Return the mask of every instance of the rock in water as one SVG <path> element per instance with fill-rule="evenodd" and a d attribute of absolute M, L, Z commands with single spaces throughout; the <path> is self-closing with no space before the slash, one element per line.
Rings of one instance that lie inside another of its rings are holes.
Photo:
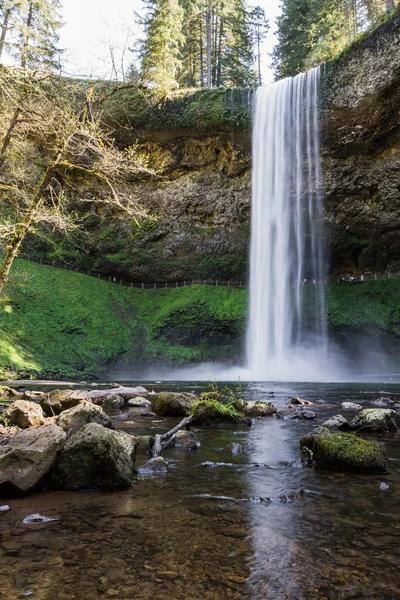
<path fill-rule="evenodd" d="M 195 450 L 201 445 L 196 435 L 189 431 L 181 430 L 176 433 L 175 440 L 175 445 L 178 447 L 182 447 L 188 450 Z"/>
<path fill-rule="evenodd" d="M 303 406 L 310 405 L 314 404 L 310 401 L 306 400 L 299 397 L 292 397 L 291 400 L 291 405 L 301 405 Z"/>
<path fill-rule="evenodd" d="M 159 456 L 159 457 L 152 458 L 147 462 L 136 470 L 139 474 L 148 475 L 156 474 L 163 475 L 167 474 L 167 463 L 163 457 Z"/>
<path fill-rule="evenodd" d="M 342 415 L 338 414 L 329 418 L 326 422 L 324 422 L 322 426 L 329 429 L 349 430 L 352 428 L 350 424 Z"/>
<path fill-rule="evenodd" d="M 273 416 L 277 411 L 276 407 L 272 404 L 268 402 L 256 401 L 250 401 L 248 402 L 243 402 L 243 403 L 240 409 L 246 416 L 251 417 L 266 417 Z"/>
<path fill-rule="evenodd" d="M 371 405 L 375 407 L 391 407 L 395 405 L 395 401 L 390 398 L 381 397 L 371 402 Z"/>
<path fill-rule="evenodd" d="M 226 446 L 225 449 L 227 451 L 232 453 L 233 454 L 240 454 L 244 453 L 244 447 L 240 443 L 232 442 Z"/>
<path fill-rule="evenodd" d="M 105 410 L 113 410 L 120 409 L 124 408 L 125 404 L 125 401 L 123 397 L 119 395 L 115 394 L 111 394 L 107 396 L 106 396 L 103 401 L 101 405 L 101 407 Z"/>
<path fill-rule="evenodd" d="M 5 493 L 18 495 L 27 493 L 34 489 L 49 471 L 56 460 L 57 454 L 64 446 L 66 438 L 65 432 L 55 424 L 49 424 L 38 428 L 25 430 L 10 438 L 7 443 L 0 446 L 0 490 Z"/>
<path fill-rule="evenodd" d="M 355 417 L 351 423 L 353 427 L 361 429 L 366 432 L 374 431 L 389 432 L 400 430 L 400 413 L 392 409 L 375 408 L 373 409 L 364 409 Z"/>
<path fill-rule="evenodd" d="M 67 443 L 51 474 L 49 483 L 52 488 L 66 490 L 86 490 L 90 489 L 115 490 L 128 488 L 131 484 L 136 455 L 136 440 L 131 436 L 122 432 L 111 431 L 96 423 L 90 423 L 74 433 Z"/>
<path fill-rule="evenodd" d="M 23 429 L 42 426 L 45 422 L 42 409 L 37 403 L 21 400 L 16 400 L 5 413 L 10 424 L 14 425 Z"/>
<path fill-rule="evenodd" d="M 352 402 L 342 402 L 341 405 L 342 408 L 346 410 L 358 410 L 362 409 L 362 405 Z"/>
<path fill-rule="evenodd" d="M 151 399 L 152 407 L 156 414 L 162 416 L 188 416 L 195 405 L 197 399 L 195 394 L 189 393 L 163 393 Z"/>
<path fill-rule="evenodd" d="M 97 406 L 91 402 L 83 402 L 68 410 L 62 412 L 57 419 L 57 424 L 66 431 L 79 429 L 89 423 L 96 423 L 108 428 L 113 428 L 112 422 L 110 417 L 104 413 L 101 406 Z"/>
<path fill-rule="evenodd" d="M 62 411 L 72 408 L 85 401 L 89 400 L 87 391 L 78 390 L 62 390 L 56 389 L 45 395 L 41 400 L 40 404 L 45 414 L 50 417 L 55 415 L 59 415 Z"/>
<path fill-rule="evenodd" d="M 368 441 L 351 434 L 339 433 L 327 435 L 318 435 L 313 440 L 313 447 L 314 459 L 317 464 L 341 470 L 349 470 L 361 472 L 378 473 L 382 473 L 386 472 L 386 454 L 384 446 L 376 442 Z"/>

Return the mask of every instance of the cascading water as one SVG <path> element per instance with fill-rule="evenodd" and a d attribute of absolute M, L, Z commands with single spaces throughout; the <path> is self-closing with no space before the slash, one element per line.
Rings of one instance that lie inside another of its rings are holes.
<path fill-rule="evenodd" d="M 327 341 L 325 321 L 324 248 L 322 217 L 323 197 L 321 190 L 321 177 L 318 106 L 319 68 L 259 89 L 256 94 L 253 127 L 253 158 L 249 320 L 247 339 L 247 351 L 248 367 L 254 379 L 311 379 L 320 378 L 318 363 L 323 362 Z"/>

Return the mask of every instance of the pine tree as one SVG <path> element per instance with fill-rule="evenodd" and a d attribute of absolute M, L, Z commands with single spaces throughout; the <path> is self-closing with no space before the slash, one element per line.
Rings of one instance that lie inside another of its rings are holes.
<path fill-rule="evenodd" d="M 146 37 L 141 47 L 142 67 L 142 79 L 145 84 L 157 87 L 161 94 L 166 94 L 178 87 L 177 74 L 181 65 L 180 56 L 181 47 L 184 41 L 184 37 L 182 33 L 183 17 L 183 10 L 177 0 L 147 0 L 148 11 L 144 21 Z"/>
<path fill-rule="evenodd" d="M 59 12 L 61 5 L 59 0 L 15 0 L 9 3 L 9 10 L 7 23 L 5 28 L 3 22 L 2 36 L 8 51 L 23 68 L 37 69 L 40 65 L 53 68 L 58 65 L 59 51 L 57 47 L 58 39 L 58 30 L 62 24 Z"/>

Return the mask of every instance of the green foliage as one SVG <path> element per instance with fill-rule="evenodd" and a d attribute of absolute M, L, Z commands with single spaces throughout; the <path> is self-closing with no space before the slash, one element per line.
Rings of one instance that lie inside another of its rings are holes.
<path fill-rule="evenodd" d="M 300 72 L 316 66 L 340 53 L 354 41 L 360 34 L 365 37 L 371 33 L 369 29 L 385 19 L 386 4 L 377 0 L 345 0 L 339 3 L 335 0 L 283 0 L 282 13 L 278 18 L 278 43 L 274 50 L 274 64 L 278 78 L 295 75 Z"/>
<path fill-rule="evenodd" d="M 239 412 L 230 404 L 224 404 L 214 399 L 203 398 L 198 401 L 193 408 L 192 412 L 194 419 L 194 423 L 203 424 L 211 424 L 225 421 L 234 423 L 239 421 L 245 416 Z"/>
<path fill-rule="evenodd" d="M 8 416 L 4 413 L 3 413 L 1 414 L 0 415 L 0 425 L 7 427 L 10 425 Z"/>

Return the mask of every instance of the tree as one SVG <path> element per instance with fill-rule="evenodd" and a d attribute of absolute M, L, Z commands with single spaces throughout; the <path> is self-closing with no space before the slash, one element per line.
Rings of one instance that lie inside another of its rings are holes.
<path fill-rule="evenodd" d="M 100 107 L 105 96 L 96 97 L 94 88 L 89 87 L 85 94 L 74 94 L 63 81 L 50 74 L 30 72 L 30 78 L 22 69 L 1 69 L 0 74 L 0 96 L 3 108 L 0 113 L 0 131 L 5 131 L 2 142 L 2 161 L 0 165 L 0 202 L 3 208 L 0 223 L 0 235 L 5 246 L 4 260 L 0 269 L 0 292 L 8 278 L 12 264 L 19 252 L 26 234 L 33 229 L 36 223 L 43 222 L 65 231 L 73 227 L 73 212 L 68 201 L 68 191 L 73 185 L 71 174 L 80 174 L 99 181 L 108 191 L 92 202 L 100 202 L 135 217 L 144 213 L 126 186 L 127 177 L 142 176 L 151 172 L 141 166 L 134 153 L 118 151 L 102 126 Z M 7 124 L 18 109 L 21 116 L 9 135 Z M 21 105 L 20 84 L 28 91 Z"/>
<path fill-rule="evenodd" d="M 270 28 L 269 23 L 265 16 L 265 11 L 259 6 L 257 6 L 249 12 L 250 22 L 253 44 L 256 49 L 257 69 L 258 83 L 259 87 L 262 85 L 261 66 L 261 42 L 266 36 Z"/>
<path fill-rule="evenodd" d="M 147 0 L 146 4 L 148 11 L 144 20 L 145 32 L 146 36 L 141 48 L 142 68 L 142 78 L 144 83 L 151 86 L 156 86 L 163 96 L 167 94 L 178 86 L 177 75 L 180 64 L 180 53 L 184 38 L 182 33 L 183 11 L 177 0 Z"/>

